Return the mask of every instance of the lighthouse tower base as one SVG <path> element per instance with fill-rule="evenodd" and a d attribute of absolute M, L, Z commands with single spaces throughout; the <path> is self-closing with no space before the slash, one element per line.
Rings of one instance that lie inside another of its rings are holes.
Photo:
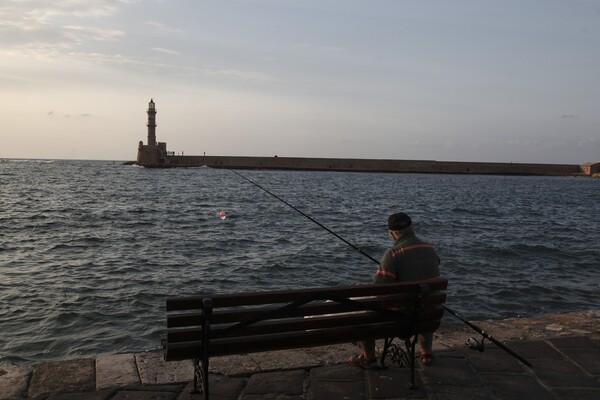
<path fill-rule="evenodd" d="M 142 141 L 140 141 L 138 146 L 137 159 L 137 164 L 141 166 L 148 167 L 165 167 L 170 165 L 170 159 L 167 152 L 166 143 L 164 142 L 159 142 L 155 145 L 144 145 Z"/>

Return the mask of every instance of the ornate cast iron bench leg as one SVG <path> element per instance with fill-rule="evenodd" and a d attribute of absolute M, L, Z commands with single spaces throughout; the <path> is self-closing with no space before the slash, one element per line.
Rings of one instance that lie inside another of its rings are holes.
<path fill-rule="evenodd" d="M 198 389 L 198 383 L 202 380 L 200 368 L 200 360 L 198 359 L 193 359 L 194 377 L 193 385 L 192 389 L 190 393 L 194 394 L 198 394 L 200 392 Z"/>
<path fill-rule="evenodd" d="M 381 367 L 385 369 L 385 358 L 388 353 L 393 362 L 403 368 L 411 368 L 411 381 L 409 388 L 412 390 L 419 388 L 415 384 L 415 364 L 417 335 L 412 336 L 404 339 L 404 344 L 406 350 L 400 345 L 393 343 L 394 337 L 385 339 L 383 351 L 381 357 Z"/>
<path fill-rule="evenodd" d="M 208 358 L 204 356 L 202 360 L 198 359 L 193 359 L 194 371 L 194 379 L 193 386 L 190 392 L 192 394 L 197 394 L 202 392 L 204 400 L 208 400 Z M 200 386 L 201 390 L 198 390 Z"/>
<path fill-rule="evenodd" d="M 405 345 L 409 354 L 410 365 L 411 371 L 411 383 L 409 389 L 414 390 L 418 388 L 415 384 L 415 368 L 416 356 L 415 352 L 417 339 L 419 338 L 415 335 L 410 338 L 405 339 Z"/>
<path fill-rule="evenodd" d="M 381 366 L 385 368 L 385 357 L 389 354 L 390 357 L 393 363 L 397 364 L 400 368 L 410 368 L 410 363 L 409 356 L 405 350 L 400 346 L 394 343 L 395 337 L 390 338 L 386 338 L 384 341 L 384 346 L 383 351 L 381 357 Z"/>
<path fill-rule="evenodd" d="M 198 381 L 200 384 L 204 400 L 209 400 L 209 354 L 210 322 L 212 315 L 212 299 L 203 299 L 203 313 L 202 336 L 202 359 L 194 359 L 194 383 L 192 393 L 198 393 Z"/>

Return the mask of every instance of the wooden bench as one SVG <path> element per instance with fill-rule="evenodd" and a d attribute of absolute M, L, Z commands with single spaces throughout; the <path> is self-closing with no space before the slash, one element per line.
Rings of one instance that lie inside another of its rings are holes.
<path fill-rule="evenodd" d="M 385 339 L 380 365 L 384 366 L 386 355 L 392 351 L 397 353 L 399 349 L 405 355 L 407 366 L 411 368 L 411 386 L 414 387 L 416 334 L 435 331 L 439 326 L 444 310 L 446 279 L 436 278 L 418 282 L 341 286 L 305 289 L 178 297 L 170 297 L 166 299 L 167 321 L 167 332 L 162 342 L 166 361 L 193 360 L 195 372 L 194 388 L 196 392 L 200 381 L 205 399 L 209 396 L 208 374 L 210 357 L 355 342 L 364 339 Z M 406 349 L 391 343 L 395 338 L 400 338 Z"/>

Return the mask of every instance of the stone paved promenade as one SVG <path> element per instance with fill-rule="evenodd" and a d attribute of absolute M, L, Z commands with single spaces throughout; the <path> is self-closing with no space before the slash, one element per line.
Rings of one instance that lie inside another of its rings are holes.
<path fill-rule="evenodd" d="M 489 342 L 483 354 L 464 347 L 465 339 L 477 334 L 463 324 L 445 324 L 436 335 L 436 357 L 432 367 L 419 367 L 417 374 L 418 390 L 408 390 L 409 370 L 395 367 L 365 371 L 348 365 L 345 360 L 357 351 L 352 345 L 344 345 L 216 358 L 211 360 L 211 400 L 234 399 L 324 400 L 409 399 L 600 399 L 600 309 L 584 312 L 544 316 L 539 318 L 476 322 L 479 326 L 532 363 L 533 369 L 528 368 Z M 202 396 L 188 394 L 193 372 L 190 362 L 163 363 L 160 351 L 131 354 L 103 355 L 96 358 L 42 363 L 33 367 L 8 365 L 0 365 L 0 399 L 37 399 L 60 400 L 84 399 L 99 400 L 175 400 L 198 399 Z"/>

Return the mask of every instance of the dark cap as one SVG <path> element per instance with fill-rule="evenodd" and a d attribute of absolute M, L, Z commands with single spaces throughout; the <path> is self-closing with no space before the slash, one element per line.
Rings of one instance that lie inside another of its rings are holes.
<path fill-rule="evenodd" d="M 401 230 L 411 226 L 412 222 L 410 217 L 404 213 L 396 213 L 389 216 L 388 221 L 388 229 L 395 231 Z"/>

